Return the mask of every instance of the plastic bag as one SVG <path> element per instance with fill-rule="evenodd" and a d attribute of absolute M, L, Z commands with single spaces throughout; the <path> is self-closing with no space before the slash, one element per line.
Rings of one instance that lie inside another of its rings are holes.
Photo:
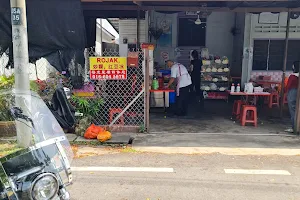
<path fill-rule="evenodd" d="M 104 132 L 100 132 L 97 137 L 97 138 L 100 142 L 104 142 L 111 139 L 112 138 L 112 134 L 108 131 L 102 131 Z"/>
<path fill-rule="evenodd" d="M 89 126 L 84 135 L 84 138 L 89 139 L 96 139 L 99 133 L 106 131 L 102 128 L 102 127 L 94 125 L 93 123 L 91 126 Z"/>

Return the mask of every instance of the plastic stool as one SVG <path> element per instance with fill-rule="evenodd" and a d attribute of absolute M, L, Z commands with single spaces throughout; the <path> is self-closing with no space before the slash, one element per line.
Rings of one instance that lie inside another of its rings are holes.
<path fill-rule="evenodd" d="M 269 105 L 269 98 L 270 100 L 269 96 L 265 96 L 267 97 L 264 97 L 264 105 Z"/>
<path fill-rule="evenodd" d="M 252 123 L 256 128 L 257 126 L 257 108 L 254 106 L 248 105 L 244 105 L 242 110 L 241 125 L 244 126 L 247 124 L 245 123 Z"/>
<path fill-rule="evenodd" d="M 120 108 L 111 108 L 109 112 L 110 122 L 110 124 L 113 120 L 114 115 L 117 114 L 121 113 L 123 110 Z M 124 116 L 121 116 L 119 119 L 120 123 L 118 123 L 124 126 Z"/>
<path fill-rule="evenodd" d="M 236 119 L 240 119 L 241 109 L 242 106 L 247 104 L 243 101 L 241 100 L 235 100 L 234 103 L 233 107 L 232 116 L 236 116 Z"/>
<path fill-rule="evenodd" d="M 269 108 L 272 108 L 274 104 L 275 105 L 278 107 L 279 107 L 280 100 L 279 99 L 279 94 L 276 92 L 275 92 L 271 94 L 269 98 Z"/>

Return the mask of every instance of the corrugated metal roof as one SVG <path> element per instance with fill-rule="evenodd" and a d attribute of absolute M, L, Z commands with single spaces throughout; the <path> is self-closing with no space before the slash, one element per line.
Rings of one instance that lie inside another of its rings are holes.
<path fill-rule="evenodd" d="M 119 33 L 119 19 L 117 18 L 109 18 L 107 19 L 117 32 Z"/>

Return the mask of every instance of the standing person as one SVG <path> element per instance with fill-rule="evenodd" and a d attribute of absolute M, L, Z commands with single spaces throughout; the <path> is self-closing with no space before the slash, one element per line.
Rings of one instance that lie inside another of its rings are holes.
<path fill-rule="evenodd" d="M 201 104 L 203 104 L 203 94 L 201 90 L 200 91 L 201 79 L 201 75 L 202 59 L 199 59 L 199 55 L 197 51 L 195 50 L 193 51 L 192 52 L 192 56 L 193 60 L 191 60 L 192 69 L 191 69 L 192 87 L 192 91 L 196 90 L 195 91 L 196 93 L 196 97 L 200 97 L 199 101 L 200 99 Z"/>
<path fill-rule="evenodd" d="M 189 92 L 190 85 L 192 84 L 191 78 L 186 68 L 186 67 L 179 63 L 176 63 L 170 60 L 169 59 L 166 63 L 169 68 L 171 68 L 171 77 L 169 82 L 166 88 L 169 88 L 174 81 L 177 80 L 177 87 L 176 91 L 177 97 L 177 107 L 176 114 L 180 116 L 185 116 L 187 113 L 188 104 Z"/>
<path fill-rule="evenodd" d="M 292 129 L 287 129 L 286 132 L 291 132 L 292 134 L 294 129 L 295 115 L 296 103 L 297 95 L 298 81 L 299 75 L 300 61 L 296 61 L 293 63 L 292 70 L 293 68 L 293 73 L 289 76 L 288 81 L 286 88 L 288 105 L 292 123 Z"/>

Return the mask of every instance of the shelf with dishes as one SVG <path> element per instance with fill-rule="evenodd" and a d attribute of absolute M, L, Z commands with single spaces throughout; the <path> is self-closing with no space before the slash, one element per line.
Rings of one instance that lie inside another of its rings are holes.
<path fill-rule="evenodd" d="M 230 85 L 230 70 L 228 58 L 224 57 L 222 59 L 216 58 L 208 60 L 203 60 L 203 65 L 201 71 L 201 90 L 203 91 L 205 99 L 227 99 L 228 97 L 227 91 Z"/>
<path fill-rule="evenodd" d="M 229 80 L 228 75 L 227 76 L 223 75 L 215 74 L 202 74 L 201 77 L 201 81 L 204 82 L 212 82 L 216 83 L 221 82 L 226 82 L 226 84 Z"/>
<path fill-rule="evenodd" d="M 228 87 L 224 85 L 225 86 L 218 86 L 214 83 L 212 83 L 208 85 L 201 85 L 201 90 L 204 91 L 211 92 L 209 91 L 218 92 L 225 92 L 228 88 Z"/>
<path fill-rule="evenodd" d="M 222 64 L 212 63 L 214 64 L 207 65 L 203 65 L 201 71 L 203 73 L 226 73 L 230 72 L 230 69 L 228 64 Z"/>

